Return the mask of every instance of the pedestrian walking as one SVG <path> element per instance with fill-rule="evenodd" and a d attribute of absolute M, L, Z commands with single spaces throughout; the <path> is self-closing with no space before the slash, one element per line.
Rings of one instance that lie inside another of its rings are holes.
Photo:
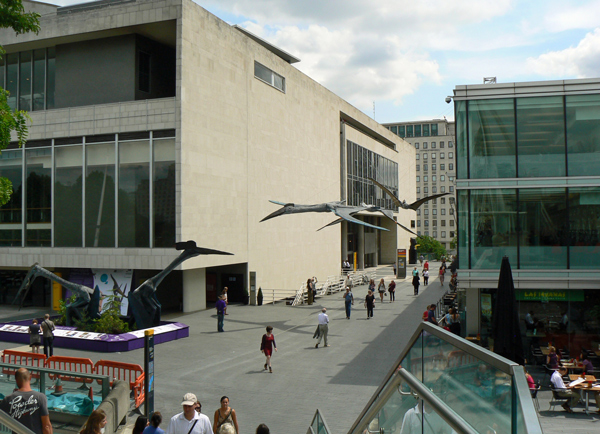
<path fill-rule="evenodd" d="M 197 401 L 196 395 L 192 393 L 187 393 L 183 396 L 182 405 L 183 411 L 171 418 L 166 434 L 209 434 L 213 433 L 212 425 L 209 419 L 206 415 L 199 413 L 195 410 Z"/>
<path fill-rule="evenodd" d="M 350 319 L 351 311 L 351 307 L 354 303 L 353 295 L 349 287 L 346 287 L 346 291 L 343 297 L 345 301 L 345 305 L 346 317 L 348 319 Z"/>
<path fill-rule="evenodd" d="M 226 308 L 226 304 L 224 300 L 222 294 L 217 301 L 215 307 L 217 311 L 218 327 L 218 332 L 224 332 L 224 313 Z"/>
<path fill-rule="evenodd" d="M 423 274 L 424 287 L 428 285 L 429 277 L 429 270 L 424 270 L 422 274 Z"/>
<path fill-rule="evenodd" d="M 429 264 L 428 260 L 425 260 L 424 264 L 423 265 L 423 269 L 425 270 L 429 270 Z"/>
<path fill-rule="evenodd" d="M 328 327 L 329 319 L 326 313 L 326 308 L 322 308 L 322 312 L 318 316 L 318 331 L 319 335 L 317 345 L 316 343 L 315 348 L 318 348 L 319 344 L 320 344 L 322 339 L 324 340 L 324 346 L 329 347 L 327 338 L 328 334 Z"/>
<path fill-rule="evenodd" d="M 418 271 L 417 274 L 413 276 L 412 283 L 414 290 L 414 295 L 417 296 L 418 296 L 420 281 L 420 277 L 419 279 Z"/>
<path fill-rule="evenodd" d="M 235 410 L 229 406 L 229 399 L 227 396 L 223 396 L 220 401 L 221 407 L 215 411 L 213 429 L 215 434 L 234 434 L 239 433 L 239 428 L 236 415 Z"/>
<path fill-rule="evenodd" d="M 443 286 L 444 283 L 445 269 L 443 266 L 440 266 L 439 271 L 439 278 L 441 286 Z"/>
<path fill-rule="evenodd" d="M 419 257 L 420 264 L 421 266 L 423 265 L 424 257 L 421 253 L 421 255 Z"/>
<path fill-rule="evenodd" d="M 368 290 L 371 290 L 374 294 L 375 292 L 375 288 L 376 288 L 375 284 L 374 279 L 370 279 L 369 283 Z"/>
<path fill-rule="evenodd" d="M 162 422 L 162 414 L 158 411 L 156 411 L 152 413 L 150 420 L 150 424 L 144 429 L 143 434 L 164 434 L 164 430 L 160 429 L 159 427 Z"/>
<path fill-rule="evenodd" d="M 54 336 L 53 331 L 55 330 L 55 326 L 53 322 L 50 318 L 49 314 L 45 314 L 45 318 L 41 325 L 42 330 L 43 334 L 44 354 L 46 355 L 46 358 L 53 356 L 53 344 Z"/>
<path fill-rule="evenodd" d="M 98 409 L 93 411 L 90 415 L 85 423 L 79 433 L 82 434 L 103 434 L 107 421 L 106 414 L 102 409 Z"/>
<path fill-rule="evenodd" d="M 367 310 L 367 319 L 369 319 L 373 317 L 373 313 L 375 297 L 370 289 L 369 291 L 368 289 L 368 293 L 365 299 L 365 306 Z"/>
<path fill-rule="evenodd" d="M 53 429 L 50 421 L 46 395 L 44 393 L 31 390 L 31 384 L 30 386 L 31 374 L 26 368 L 20 368 L 15 372 L 15 377 L 17 388 L 13 393 L 5 397 L 0 404 L 0 409 L 28 428 L 36 434 L 53 434 Z"/>
<path fill-rule="evenodd" d="M 378 285 L 378 290 L 381 302 L 383 303 L 383 298 L 386 291 L 386 286 L 382 277 Z"/>
<path fill-rule="evenodd" d="M 270 373 L 272 373 L 271 360 L 273 349 L 277 352 L 277 349 L 274 335 L 272 333 L 273 327 L 269 325 L 266 328 L 266 333 L 262 337 L 261 345 L 260 349 L 266 357 L 266 361 L 264 365 L 266 371 L 268 367 Z"/>
<path fill-rule="evenodd" d="M 37 319 L 33 319 L 32 323 L 29 327 L 28 331 L 30 336 L 30 347 L 32 348 L 32 352 L 38 354 L 41 343 L 40 330 L 42 329 L 38 323 Z"/>
<path fill-rule="evenodd" d="M 435 304 L 431 304 L 429 308 L 427 321 L 435 325 L 439 325 L 435 315 L 435 310 L 436 306 Z"/>
<path fill-rule="evenodd" d="M 313 304 L 313 300 L 312 285 L 312 279 L 310 278 L 308 278 L 306 283 L 307 295 L 307 301 L 308 305 L 312 305 Z"/>
<path fill-rule="evenodd" d="M 388 291 L 390 295 L 390 303 L 391 303 L 395 301 L 395 294 L 396 284 L 394 280 L 392 280 L 389 285 L 388 287 Z"/>
<path fill-rule="evenodd" d="M 413 277 L 417 275 L 418 275 L 418 271 L 417 267 L 414 267 L 413 272 L 412 270 L 412 275 Z"/>

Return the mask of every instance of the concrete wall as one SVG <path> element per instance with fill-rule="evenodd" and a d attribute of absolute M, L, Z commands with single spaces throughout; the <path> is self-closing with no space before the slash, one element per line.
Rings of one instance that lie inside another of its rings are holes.
<path fill-rule="evenodd" d="M 73 107 L 135 100 L 136 67 L 136 38 L 134 34 L 122 36 L 113 37 L 60 45 L 56 45 L 56 82 L 55 103 L 57 108 Z"/>
<path fill-rule="evenodd" d="M 183 271 L 183 313 L 192 312 L 204 309 L 206 308 L 206 268 L 200 268 L 198 269 L 189 269 Z"/>

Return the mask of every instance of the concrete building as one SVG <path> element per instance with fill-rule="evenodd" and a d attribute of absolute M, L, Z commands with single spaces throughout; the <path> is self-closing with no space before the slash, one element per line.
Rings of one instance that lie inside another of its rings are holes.
<path fill-rule="evenodd" d="M 442 198 L 435 199 L 425 203 L 417 210 L 416 229 L 417 234 L 430 236 L 441 242 L 447 250 L 452 251 L 451 242 L 456 234 L 455 193 L 456 177 L 455 162 L 455 135 L 454 122 L 449 122 L 445 119 L 433 119 L 428 120 L 409 122 L 387 123 L 383 125 L 416 148 L 416 197 L 420 198 L 441 193 L 452 193 Z"/>
<path fill-rule="evenodd" d="M 267 200 L 312 204 L 345 199 L 350 206 L 364 202 L 391 208 L 393 204 L 365 180 L 373 176 L 394 191 L 407 187 L 406 200 L 415 200 L 414 148 L 293 66 L 299 59 L 240 28 L 229 25 L 190 0 L 106 0 L 67 7 L 25 1 L 26 7 L 41 13 L 41 32 L 15 36 L 11 30 L 0 30 L 0 39 L 8 53 L 0 65 L 0 85 L 11 91 L 11 107 L 30 110 L 29 142 L 21 150 L 14 144 L 0 155 L 0 175 L 11 179 L 15 191 L 10 202 L 0 209 L 0 303 L 11 302 L 26 270 L 35 262 L 71 280 L 86 281 L 102 270 L 132 274 L 130 285 L 134 287 L 169 264 L 179 254 L 173 249 L 174 241 L 196 240 L 199 246 L 232 252 L 234 256 L 204 256 L 188 260 L 163 283 L 157 294 L 165 309 L 192 311 L 205 308 L 223 286 L 230 287 L 230 301 L 241 300 L 248 289 L 297 289 L 310 275 L 324 279 L 339 272 L 342 259 L 357 257 L 358 267 L 394 262 L 396 247 L 409 248 L 409 234 L 385 219 L 369 214 L 358 217 L 390 229 L 388 233 L 346 223 L 315 231 L 336 218 L 333 214 L 308 214 L 284 216 L 259 224 L 260 219 L 278 208 Z M 60 299 L 60 288 L 50 298 L 50 284 L 37 282 L 28 303 L 47 305 Z M 410 225 L 410 212 L 397 215 L 401 224 Z"/>
<path fill-rule="evenodd" d="M 457 201 L 459 232 L 459 286 L 465 293 L 468 333 L 481 335 L 484 340 L 489 335 L 501 259 L 507 255 L 511 263 L 523 335 L 528 349 L 542 345 L 545 349 L 550 341 L 557 349 L 565 349 L 575 358 L 581 349 L 595 349 L 599 346 L 600 276 L 598 265 L 600 238 L 600 98 L 600 79 L 533 82 L 457 86 L 454 91 L 457 138 Z"/>

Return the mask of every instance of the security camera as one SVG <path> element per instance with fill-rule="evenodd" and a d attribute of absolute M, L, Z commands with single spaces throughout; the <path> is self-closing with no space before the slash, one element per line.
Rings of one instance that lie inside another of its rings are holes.
<path fill-rule="evenodd" d="M 450 102 L 451 104 L 452 98 L 453 97 L 448 96 L 445 98 L 445 102 L 449 104 Z"/>

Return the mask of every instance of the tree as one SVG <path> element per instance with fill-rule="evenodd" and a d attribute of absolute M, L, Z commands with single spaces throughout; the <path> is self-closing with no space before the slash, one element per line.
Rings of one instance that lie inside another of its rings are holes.
<path fill-rule="evenodd" d="M 15 132 L 20 147 L 25 143 L 27 136 L 27 120 L 31 120 L 26 112 L 21 110 L 12 110 L 8 103 L 9 92 L 0 87 L 0 152 L 9 145 L 11 138 L 11 132 Z M 0 28 L 11 28 L 18 34 L 30 32 L 38 33 L 40 28 L 39 23 L 40 14 L 30 12 L 26 12 L 22 4 L 22 0 L 0 0 Z M 12 184 L 7 178 L 0 178 L 0 206 L 7 203 L 12 193 Z M 0 45 L 0 58 L 4 56 L 5 50 Z"/>
<path fill-rule="evenodd" d="M 447 254 L 446 248 L 438 241 L 432 237 L 423 235 L 417 237 L 417 243 L 419 246 L 417 249 L 418 254 L 432 254 L 438 261 L 442 256 L 446 256 Z"/>
<path fill-rule="evenodd" d="M 456 235 L 451 239 L 450 244 L 450 248 L 452 249 L 456 249 L 457 247 L 457 235 Z"/>

